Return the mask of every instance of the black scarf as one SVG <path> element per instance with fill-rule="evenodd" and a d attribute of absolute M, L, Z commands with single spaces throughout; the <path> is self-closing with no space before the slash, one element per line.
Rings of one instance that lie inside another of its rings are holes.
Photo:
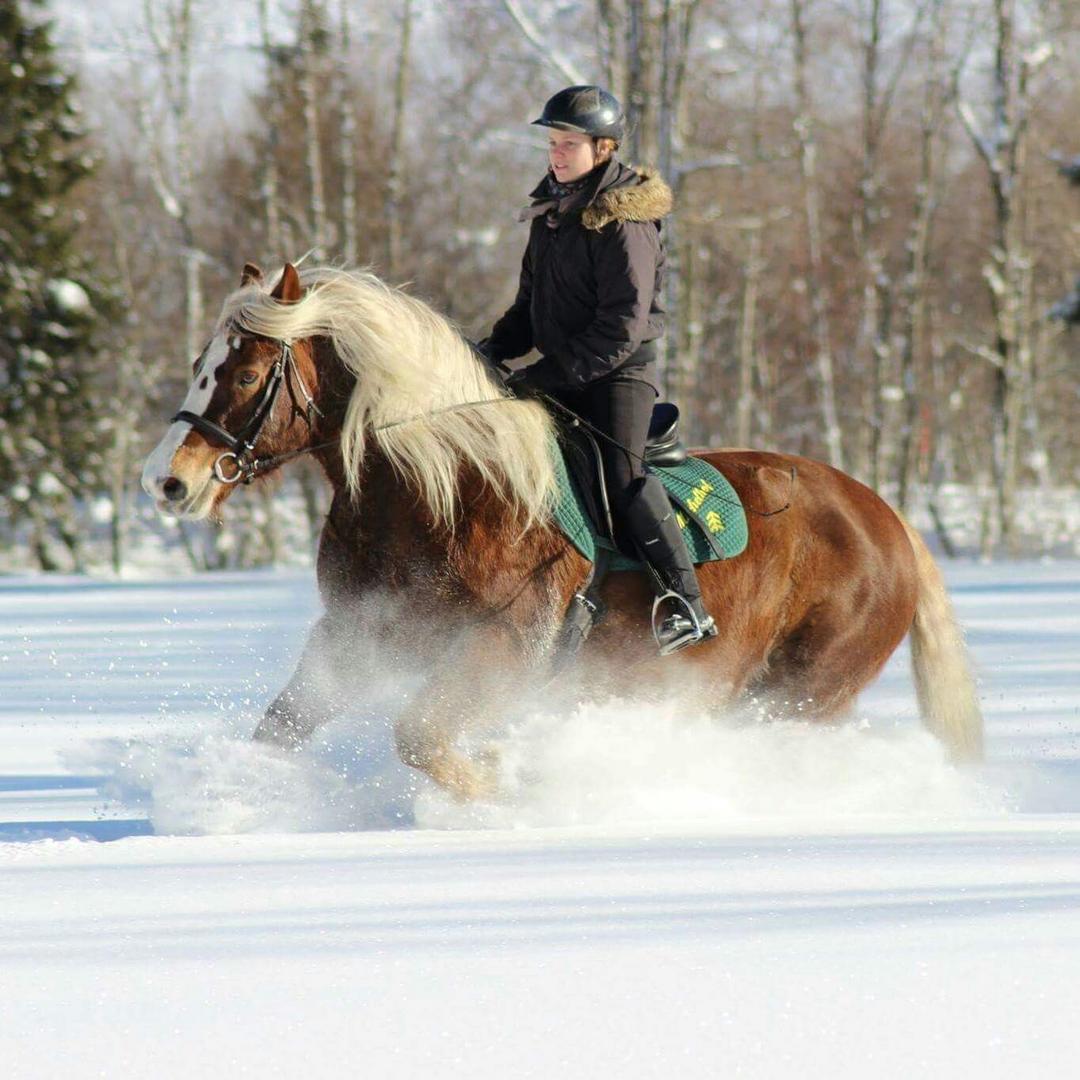
<path fill-rule="evenodd" d="M 562 214 L 579 205 L 583 195 L 590 186 L 599 182 L 614 159 L 599 163 L 593 170 L 576 180 L 565 184 L 558 182 L 550 170 L 541 184 L 531 195 L 537 201 L 519 212 L 518 220 L 525 223 L 543 215 L 549 228 L 557 228 Z"/>
<path fill-rule="evenodd" d="M 591 175 L 591 171 L 573 182 L 561 183 L 556 180 L 553 174 L 549 174 L 547 181 L 547 189 L 551 196 L 559 200 L 575 194 L 583 188 Z"/>

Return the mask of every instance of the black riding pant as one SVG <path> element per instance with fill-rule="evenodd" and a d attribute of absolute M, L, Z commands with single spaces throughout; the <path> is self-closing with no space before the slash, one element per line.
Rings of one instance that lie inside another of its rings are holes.
<path fill-rule="evenodd" d="M 591 384 L 579 391 L 557 393 L 559 400 L 626 450 L 618 448 L 602 437 L 597 437 L 604 459 L 606 479 L 612 509 L 619 518 L 625 520 L 625 508 L 644 476 L 643 459 L 656 393 L 651 384 L 629 375 L 617 374 Z"/>
<path fill-rule="evenodd" d="M 582 391 L 557 394 L 559 400 L 610 438 L 613 442 L 597 437 L 604 459 L 609 497 L 616 520 L 617 532 L 622 528 L 628 536 L 627 552 L 636 549 L 646 557 L 656 573 L 663 590 L 673 589 L 689 601 L 700 619 L 705 618 L 693 561 L 659 480 L 654 478 L 651 489 L 646 485 L 643 459 L 656 393 L 651 384 L 640 379 L 624 375 L 616 375 L 589 385 Z"/>

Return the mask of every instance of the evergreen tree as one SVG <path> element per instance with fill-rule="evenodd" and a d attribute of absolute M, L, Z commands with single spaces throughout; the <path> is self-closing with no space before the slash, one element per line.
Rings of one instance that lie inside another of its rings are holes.
<path fill-rule="evenodd" d="M 57 63 L 50 24 L 42 17 L 41 0 L 0 4 L 0 520 L 7 520 L 10 544 L 16 529 L 29 529 L 31 545 L 43 569 L 62 567 L 54 548 L 57 537 L 69 549 L 68 565 L 80 566 L 76 499 L 94 492 L 102 456 L 96 445 L 95 370 L 101 333 L 109 314 L 109 298 L 97 285 L 74 245 L 80 218 L 71 200 L 74 187 L 92 170 L 71 77 Z"/>

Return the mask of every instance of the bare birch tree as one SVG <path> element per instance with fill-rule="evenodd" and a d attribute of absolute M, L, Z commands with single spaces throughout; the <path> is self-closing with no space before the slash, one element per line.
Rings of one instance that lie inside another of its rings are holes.
<path fill-rule="evenodd" d="M 154 117 L 150 95 L 140 95 L 138 102 L 138 121 L 145 144 L 154 189 L 164 210 L 176 224 L 179 248 L 185 271 L 184 335 L 186 363 L 199 352 L 204 325 L 204 305 L 201 275 L 206 256 L 197 243 L 194 225 L 194 175 L 195 153 L 192 68 L 194 40 L 195 0 L 143 0 L 144 23 L 159 76 L 164 107 L 162 117 Z"/>
<path fill-rule="evenodd" d="M 358 259 L 356 106 L 350 79 L 352 38 L 350 16 L 350 0 L 341 0 L 339 15 L 339 35 L 336 91 L 339 99 L 339 165 L 341 172 L 341 251 L 346 266 L 355 266 Z"/>
<path fill-rule="evenodd" d="M 413 16 L 413 0 L 402 0 L 401 19 L 394 87 L 393 122 L 384 201 L 387 230 L 386 238 L 386 272 L 390 280 L 396 280 L 401 271 L 402 209 L 406 111 L 408 97 L 410 50 Z"/>
<path fill-rule="evenodd" d="M 625 83 L 625 58 L 619 44 L 623 37 L 622 21 L 622 12 L 617 0 L 596 0 L 596 21 L 595 28 L 600 76 L 604 85 L 617 93 L 621 91 Z"/>
<path fill-rule="evenodd" d="M 1035 75 L 1054 54 L 1050 41 L 1037 36 L 1025 49 L 1018 37 L 1015 0 L 992 0 L 994 54 L 989 115 L 981 125 L 972 104 L 961 96 L 958 100 L 958 114 L 985 168 L 992 195 L 993 217 L 993 240 L 983 272 L 994 318 L 993 345 L 985 355 L 993 367 L 991 468 L 996 492 L 997 530 L 1006 549 L 1016 552 L 1015 515 L 1024 384 L 1028 380 L 1032 354 L 1030 338 L 1031 320 L 1028 286 L 1031 263 L 1024 233 L 1025 196 L 1024 179 Z"/>
<path fill-rule="evenodd" d="M 749 446 L 751 439 L 751 422 L 755 406 L 754 376 L 758 342 L 757 333 L 757 307 L 761 273 L 764 267 L 761 252 L 761 234 L 763 223 L 760 219 L 750 219 L 745 226 L 750 240 L 745 263 L 744 284 L 738 349 L 739 365 L 738 391 L 736 413 L 736 445 L 743 447 Z"/>
<path fill-rule="evenodd" d="M 810 308 L 811 331 L 814 344 L 814 374 L 824 442 L 829 463 L 838 468 L 844 468 L 844 455 L 835 388 L 833 343 L 828 311 L 829 299 L 826 283 L 821 218 L 821 197 L 818 174 L 818 149 L 814 111 L 810 90 L 808 64 L 807 0 L 790 0 L 796 103 L 795 133 L 800 147 L 800 168 L 804 221 L 808 260 L 806 279 L 806 292 Z"/>
<path fill-rule="evenodd" d="M 947 72 L 945 0 L 933 0 L 930 11 L 926 66 L 919 126 L 919 167 L 915 184 L 912 213 L 905 241 L 905 261 L 899 300 L 901 311 L 897 346 L 900 384 L 904 394 L 896 460 L 897 504 L 902 511 L 908 508 L 915 467 L 916 436 L 924 394 L 920 381 L 917 359 L 925 339 L 927 278 L 934 218 L 941 197 L 944 175 L 938 150 L 944 118 L 951 99 L 953 79 Z"/>
<path fill-rule="evenodd" d="M 756 415 L 760 436 L 770 440 L 773 434 L 771 409 L 772 373 L 760 342 L 759 313 L 762 276 L 768 265 L 763 250 L 763 236 L 771 225 L 775 225 L 788 216 L 789 211 L 784 207 L 767 214 L 750 215 L 725 223 L 745 238 L 745 254 L 742 260 L 742 292 L 737 343 L 738 368 L 735 439 L 738 446 L 749 446 L 754 438 L 753 422 Z"/>
<path fill-rule="evenodd" d="M 267 96 L 265 116 L 267 144 L 263 160 L 260 184 L 265 220 L 266 241 L 268 252 L 284 258 L 288 246 L 283 233 L 280 203 L 280 177 L 278 159 L 281 137 L 280 106 L 277 94 L 270 92 Z M 260 47 L 264 62 L 266 86 L 272 87 L 280 53 L 274 46 L 271 36 L 268 0 L 258 0 L 258 17 L 260 36 Z"/>
<path fill-rule="evenodd" d="M 329 240 L 319 129 L 319 115 L 317 89 L 318 68 L 322 60 L 323 46 L 316 40 L 324 13 L 317 0 L 304 0 L 301 10 L 300 27 L 300 56 L 299 87 L 303 109 L 305 158 L 308 183 L 310 243 L 313 255 L 318 259 L 325 259 Z"/>
<path fill-rule="evenodd" d="M 862 272 L 862 302 L 855 366 L 864 373 L 864 424 L 860 471 L 876 489 L 884 481 L 886 461 L 892 449 L 891 437 L 896 425 L 890 405 L 896 397 L 888 383 L 893 377 L 892 327 L 895 289 L 888 270 L 887 252 L 880 230 L 887 207 L 883 192 L 886 178 L 882 155 L 885 135 L 900 78 L 906 68 L 926 10 L 925 2 L 915 5 L 911 26 L 900 42 L 891 72 L 886 70 L 886 40 L 889 17 L 887 0 L 869 0 L 861 19 L 861 156 L 856 211 L 852 217 L 855 245 Z"/>

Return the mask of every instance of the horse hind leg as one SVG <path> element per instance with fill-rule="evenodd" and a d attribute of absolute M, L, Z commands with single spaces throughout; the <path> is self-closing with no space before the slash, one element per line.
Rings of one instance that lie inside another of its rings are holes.
<path fill-rule="evenodd" d="M 752 685 L 751 695 L 784 718 L 841 722 L 852 714 L 859 694 L 880 672 L 897 643 L 892 637 L 881 641 L 858 620 L 818 610 L 772 649 L 765 668 Z"/>

